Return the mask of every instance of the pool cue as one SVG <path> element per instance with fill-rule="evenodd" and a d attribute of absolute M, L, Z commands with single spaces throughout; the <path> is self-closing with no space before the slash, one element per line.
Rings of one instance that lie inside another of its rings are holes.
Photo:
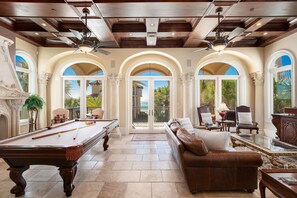
<path fill-rule="evenodd" d="M 72 131 L 76 129 L 78 129 L 76 128 L 72 128 L 74 129 L 70 129 L 57 132 L 53 133 L 40 136 L 32 137 L 32 140 L 38 139 L 46 137 L 55 135 L 68 132 Z M 79 129 L 85 128 L 88 127 L 95 125 L 93 124 L 91 125 L 89 125 L 80 127 L 77 128 Z"/>
<path fill-rule="evenodd" d="M 77 138 L 79 129 L 77 126 L 75 138 L 74 136 L 73 139 L 74 140 Z"/>

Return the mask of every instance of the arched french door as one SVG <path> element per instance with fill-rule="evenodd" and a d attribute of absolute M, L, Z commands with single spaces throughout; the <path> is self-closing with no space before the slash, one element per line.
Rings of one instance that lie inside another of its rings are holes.
<path fill-rule="evenodd" d="M 81 118 L 85 118 L 93 109 L 98 108 L 104 108 L 104 104 L 103 100 L 105 91 L 104 90 L 104 74 L 101 68 L 96 65 L 89 63 L 77 63 L 70 66 L 64 70 L 62 78 L 63 78 L 63 104 L 64 108 L 68 109 L 70 114 L 70 119 Z"/>
<path fill-rule="evenodd" d="M 131 72 L 129 84 L 129 105 L 130 111 L 129 120 L 129 128 L 130 132 L 135 133 L 156 133 L 163 132 L 164 127 L 163 123 L 168 121 L 172 114 L 172 75 L 170 71 L 165 67 L 158 64 L 154 64 L 144 64 L 137 67 Z"/>

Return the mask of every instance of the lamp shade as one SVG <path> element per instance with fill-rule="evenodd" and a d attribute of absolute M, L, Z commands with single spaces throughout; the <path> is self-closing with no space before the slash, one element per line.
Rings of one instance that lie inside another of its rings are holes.
<path fill-rule="evenodd" d="M 219 107 L 218 108 L 219 113 L 220 112 L 229 110 L 229 109 L 225 103 L 221 103 Z"/>

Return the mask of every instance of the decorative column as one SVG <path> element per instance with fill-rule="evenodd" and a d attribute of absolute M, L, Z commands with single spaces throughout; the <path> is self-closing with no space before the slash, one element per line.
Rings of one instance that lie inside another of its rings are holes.
<path fill-rule="evenodd" d="M 258 122 L 260 131 L 261 132 L 263 131 L 264 123 L 264 76 L 263 72 L 258 71 L 260 72 L 255 72 L 250 74 L 251 79 L 252 79 L 255 86 L 255 121 Z"/>
<path fill-rule="evenodd" d="M 11 109 L 11 124 L 12 122 L 11 129 L 11 136 L 15 136 L 19 135 L 20 128 L 19 125 L 20 116 L 19 115 L 20 110 L 23 104 L 23 100 L 21 99 L 10 99 L 12 100 L 7 100 L 7 102 L 9 106 Z"/>
<path fill-rule="evenodd" d="M 43 73 L 39 74 L 38 78 L 39 92 L 39 96 L 43 99 L 45 103 L 45 104 L 41 111 L 40 109 L 39 116 L 39 127 L 37 128 L 43 128 L 48 126 L 49 125 L 47 122 L 48 118 L 47 117 L 47 86 L 52 74 L 51 73 L 41 72 Z"/>
<path fill-rule="evenodd" d="M 192 73 L 183 73 L 182 75 L 181 73 L 180 79 L 182 83 L 183 87 L 183 117 L 189 117 L 192 121 L 193 117 L 193 89 L 193 82 L 194 74 Z"/>
<path fill-rule="evenodd" d="M 108 78 L 110 82 L 111 87 L 110 94 L 110 101 L 112 105 L 108 105 L 111 109 L 110 114 L 112 119 L 118 119 L 120 123 L 120 116 L 119 111 L 120 113 L 119 103 L 120 99 L 119 101 L 120 93 L 119 95 L 120 87 L 120 83 L 122 79 L 121 75 L 111 73 L 111 74 L 108 75 Z M 111 137 L 121 137 L 121 132 L 119 128 L 120 127 L 118 127 L 114 129 L 111 134 Z"/>

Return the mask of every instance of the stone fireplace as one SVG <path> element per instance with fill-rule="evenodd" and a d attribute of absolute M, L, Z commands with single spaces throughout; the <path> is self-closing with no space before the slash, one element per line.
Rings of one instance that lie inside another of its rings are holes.
<path fill-rule="evenodd" d="M 15 71 L 15 67 L 11 59 L 9 51 L 9 46 L 11 46 L 13 42 L 9 39 L 2 36 L 0 36 L 0 79 L 0 139 L 4 139 L 10 137 L 15 136 L 19 134 L 19 112 L 23 102 L 29 95 L 28 93 L 22 91 L 22 89 L 20 85 Z"/>

